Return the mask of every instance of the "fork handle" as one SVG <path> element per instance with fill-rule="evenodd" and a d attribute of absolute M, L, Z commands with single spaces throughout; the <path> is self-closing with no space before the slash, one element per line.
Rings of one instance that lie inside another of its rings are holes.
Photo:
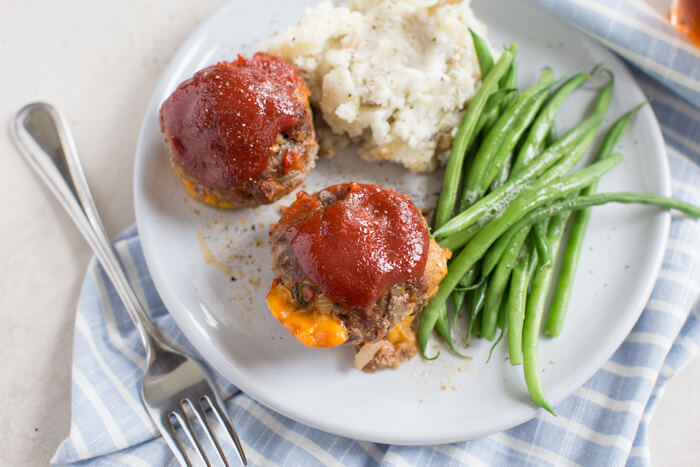
<path fill-rule="evenodd" d="M 49 104 L 43 103 L 31 103 L 19 110 L 15 115 L 11 123 L 11 133 L 21 153 L 62 205 L 91 247 L 114 286 L 138 332 L 146 351 L 147 361 L 151 358 L 154 345 L 161 345 L 160 336 L 134 292 L 125 275 L 120 262 L 106 234 L 94 202 L 71 134 L 66 119 L 59 111 Z"/>

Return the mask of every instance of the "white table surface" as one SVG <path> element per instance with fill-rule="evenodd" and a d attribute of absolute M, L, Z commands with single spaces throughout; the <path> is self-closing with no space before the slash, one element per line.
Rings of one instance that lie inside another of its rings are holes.
<path fill-rule="evenodd" d="M 177 47 L 216 6 L 220 0 L 163 0 L 115 2 L 76 0 L 60 2 L 4 0 L 0 2 L 0 120 L 6 125 L 11 115 L 25 103 L 42 99 L 55 105 L 63 111 L 70 122 L 97 205 L 109 234 L 113 236 L 134 222 L 131 185 L 136 137 L 151 91 Z M 6 128 L 0 134 L 0 173 L 5 174 L 0 189 L 0 203 L 4 206 L 0 232 L 0 398 L 0 465 L 45 465 L 70 428 L 70 375 L 74 313 L 84 272 L 92 253 L 57 203 L 18 156 Z M 657 465 L 688 465 L 700 463 L 700 361 L 696 361 L 671 382 L 651 424 L 651 458 Z"/>

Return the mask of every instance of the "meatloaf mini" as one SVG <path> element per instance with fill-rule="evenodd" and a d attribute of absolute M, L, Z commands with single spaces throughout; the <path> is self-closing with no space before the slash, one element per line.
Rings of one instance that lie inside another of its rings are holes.
<path fill-rule="evenodd" d="M 189 194 L 196 199 L 218 207 L 229 208 L 249 207 L 273 202 L 299 185 L 314 167 L 318 151 L 308 99 L 309 92 L 295 67 L 278 57 L 264 53 L 257 53 L 250 59 L 239 56 L 235 62 L 220 62 L 195 73 L 193 77 L 185 81 L 163 102 L 160 112 L 160 123 L 172 165 Z"/>
<path fill-rule="evenodd" d="M 395 366 L 416 354 L 415 335 L 411 327 L 413 317 L 437 291 L 439 283 L 446 273 L 450 252 L 441 248 L 428 234 L 425 220 L 408 196 L 374 185 L 347 183 L 328 187 L 312 195 L 299 191 L 296 201 L 283 211 L 282 219 L 271 227 L 269 238 L 271 244 L 275 279 L 267 299 L 272 314 L 303 344 L 315 347 L 331 347 L 346 343 L 352 344 L 356 351 L 355 366 L 366 371 Z"/>

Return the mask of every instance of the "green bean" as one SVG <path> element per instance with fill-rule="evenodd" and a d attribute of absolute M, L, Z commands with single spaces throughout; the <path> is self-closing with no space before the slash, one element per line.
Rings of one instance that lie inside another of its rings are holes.
<path fill-rule="evenodd" d="M 455 289 L 451 295 L 451 297 L 454 309 L 452 324 L 453 328 L 456 325 L 459 313 L 462 307 L 467 291 L 471 284 L 463 287 L 459 287 Z"/>
<path fill-rule="evenodd" d="M 492 191 L 498 188 L 506 183 L 510 175 L 514 157 L 514 155 L 511 151 L 505 159 L 500 169 L 498 174 L 492 184 Z"/>
<path fill-rule="evenodd" d="M 500 115 L 502 111 L 499 105 L 502 105 L 506 108 L 517 99 L 519 92 L 515 89 L 500 89 L 491 96 L 484 111 L 480 117 L 475 131 L 477 135 L 489 132 Z M 510 173 L 510 166 L 512 162 L 512 153 L 504 162 L 503 166 L 499 175 L 499 181 L 498 186 L 502 185 L 507 179 Z M 480 144 L 471 144 L 468 157 L 469 163 L 465 162 L 465 177 L 471 167 L 471 163 L 478 151 Z M 492 104 L 489 109 L 489 104 L 494 97 L 497 97 Z M 457 210 L 462 210 L 461 202 Z"/>
<path fill-rule="evenodd" d="M 527 251 L 521 254 L 513 270 L 510 282 L 510 286 L 506 306 L 506 310 L 508 333 L 507 337 L 508 345 L 509 360 L 512 365 L 518 365 L 522 363 L 522 332 L 525 315 L 525 311 L 529 281 L 531 273 L 534 269 L 533 265 L 536 264 L 536 253 L 534 248 L 528 248 Z"/>
<path fill-rule="evenodd" d="M 593 128 L 579 140 L 568 155 L 558 162 L 533 183 L 530 185 L 535 188 L 543 186 L 553 181 L 566 173 L 573 168 L 580 159 L 585 151 L 590 145 L 595 135 L 595 128 Z M 492 210 L 490 214 L 479 219 L 479 222 L 438 241 L 443 248 L 448 248 L 453 251 L 465 245 L 472 237 L 478 233 L 484 223 L 496 215 L 497 211 Z M 489 251 L 486 256 L 486 263 L 488 267 L 486 270 L 486 275 L 492 270 L 505 248 L 500 239 L 495 246 L 498 253 Z M 513 190 L 512 196 L 517 195 L 523 188 L 517 190 Z"/>
<path fill-rule="evenodd" d="M 560 160 L 540 177 L 535 180 L 531 185 L 535 188 L 539 188 L 550 184 L 571 171 L 581 159 L 594 140 L 596 132 L 593 128 L 583 137 L 573 149 L 570 154 Z"/>
<path fill-rule="evenodd" d="M 491 202 L 502 203 L 512 196 L 516 196 L 526 187 L 529 180 L 539 175 L 558 161 L 566 150 L 574 146 L 587 130 L 597 128 L 606 110 L 599 111 L 601 107 L 607 107 L 607 102 L 602 106 L 608 86 L 600 95 L 592 114 L 579 125 L 568 132 L 551 147 L 536 157 L 532 164 L 527 165 L 516 177 L 487 196 Z M 467 249 L 458 255 L 463 260 L 450 270 L 436 296 L 431 301 L 421 315 L 418 332 L 418 339 L 423 357 L 427 358 L 425 352 L 429 336 L 438 318 L 439 308 L 430 304 L 444 302 L 460 278 L 479 258 L 471 258 L 475 250 L 482 249 L 480 256 L 496 238 L 488 237 L 501 228 L 499 235 L 509 227 L 503 220 L 496 222 L 492 220 L 485 224 L 486 234 L 480 230 L 474 234 L 465 232 L 472 237 L 473 248 Z M 442 219 L 436 214 L 437 229 L 451 213 L 454 206 L 459 175 L 464 156 L 464 150 L 456 151 L 455 147 L 468 147 L 470 138 L 475 137 L 471 133 L 476 119 L 475 115 L 463 122 L 461 136 L 459 130 L 452 153 L 457 155 L 457 161 L 452 164 L 448 161 L 448 169 L 453 165 L 458 169 L 447 170 L 445 178 L 448 183 L 451 177 L 453 182 L 446 185 L 452 189 L 441 191 L 441 200 L 438 204 L 438 211 L 444 213 Z M 498 211 L 494 205 L 489 206 L 485 201 L 476 210 L 477 214 L 471 223 L 475 223 L 488 211 L 493 215 Z M 486 96 L 479 99 L 472 99 L 480 105 L 469 108 L 475 109 L 482 108 Z M 500 64 L 504 58 L 505 52 L 496 66 Z M 486 245 L 481 244 L 486 239 Z M 609 102 L 609 89 L 607 99 Z"/>
<path fill-rule="evenodd" d="M 451 332 L 449 323 L 447 319 L 447 307 L 442 308 L 431 328 L 430 322 L 424 323 L 422 316 L 419 324 L 418 335 L 419 346 L 422 350 L 423 356 L 426 360 L 433 360 L 439 356 L 439 351 L 434 357 L 426 358 L 424 350 L 427 346 L 427 342 L 434 327 L 447 343 L 455 354 L 465 358 L 472 358 L 460 354 L 453 348 L 451 340 Z M 472 285 L 478 274 L 479 269 L 478 264 L 473 267 L 464 275 L 460 281 L 460 285 L 466 288 Z M 461 303 L 459 305 L 455 304 L 455 309 L 454 320 L 455 322 Z M 459 292 L 465 293 L 465 289 L 460 291 L 455 290 L 453 294 Z"/>
<path fill-rule="evenodd" d="M 540 262 L 543 268 L 550 267 L 552 262 L 552 254 L 547 237 L 547 220 L 534 224 L 532 231 L 533 235 L 531 235 L 538 252 L 538 257 L 542 259 Z"/>
<path fill-rule="evenodd" d="M 499 117 L 489 130 L 484 132 L 484 139 L 479 147 L 479 164 L 487 163 L 494 152 L 500 147 L 500 142 L 499 135 L 506 131 L 512 126 L 517 123 L 520 116 L 524 111 L 524 107 L 530 103 L 539 90 L 545 87 L 550 87 L 553 76 L 550 69 L 546 69 L 537 84 L 529 88 L 522 92 L 513 93 L 508 91 L 515 88 L 513 83 L 513 87 L 503 88 L 496 92 L 503 93 L 501 100 Z M 464 199 L 465 193 L 463 192 L 460 207 L 464 208 Z M 477 177 L 470 167 L 471 177 Z"/>
<path fill-rule="evenodd" d="M 480 194 L 485 193 L 504 165 L 505 161 L 515 148 L 522 135 L 529 126 L 547 97 L 548 89 L 544 89 L 530 100 L 529 105 L 518 119 L 507 135 L 504 136 L 498 149 L 492 158 L 486 171 L 484 176 L 480 182 Z"/>
<path fill-rule="evenodd" d="M 468 271 L 460 280 L 457 288 L 453 291 L 452 298 L 455 311 L 453 318 L 453 326 L 456 325 L 458 313 L 463 303 L 468 291 L 478 288 L 481 283 L 477 284 L 474 284 L 479 272 L 480 263 L 478 263 Z"/>
<path fill-rule="evenodd" d="M 592 120 L 591 124 L 581 131 L 581 135 L 590 135 L 591 131 L 594 132 L 602 122 L 609 106 L 610 101 L 612 97 L 613 83 L 612 74 L 610 73 L 610 78 L 608 83 L 604 86 L 595 102 L 592 113 L 583 123 L 590 119 Z M 516 175 L 521 172 L 526 173 L 528 168 L 529 164 L 524 164 L 524 166 L 513 170 Z M 527 161 L 531 160 L 533 164 L 536 162 L 536 158 Z M 541 157 L 540 154 L 537 158 Z"/>
<path fill-rule="evenodd" d="M 448 313 L 446 305 L 443 304 L 439 315 L 435 325 L 435 329 L 447 344 L 451 347 L 451 332 L 450 323 L 448 317 Z"/>
<path fill-rule="evenodd" d="M 482 81 L 482 85 L 472 98 L 454 139 L 444 176 L 443 184 L 433 222 L 433 227 L 438 228 L 451 216 L 455 206 L 457 196 L 457 192 L 466 155 L 466 150 L 476 136 L 474 130 L 482 111 L 491 95 L 496 89 L 501 76 L 507 71 L 517 50 L 517 44 L 512 44 L 509 49 L 503 53 L 494 67 Z M 439 317 L 439 309 L 422 313 L 418 328 L 418 342 L 423 359 L 431 360 L 437 358 L 439 353 L 432 357 L 426 356 L 427 343 Z"/>
<path fill-rule="evenodd" d="M 460 210 L 469 206 L 482 196 L 490 184 L 485 182 L 485 176 L 489 174 L 489 167 L 504 141 L 510 143 L 512 133 L 517 126 L 521 118 L 527 111 L 531 105 L 531 101 L 543 91 L 548 89 L 551 84 L 553 77 L 552 69 L 547 69 L 537 84 L 522 92 L 517 100 L 500 116 L 491 129 L 485 136 L 473 161 L 464 183 L 460 204 Z M 497 171 L 492 175 L 495 177 Z"/>
<path fill-rule="evenodd" d="M 507 324 L 507 317 L 505 311 L 505 304 L 503 300 L 501 300 L 501 302 L 500 306 L 498 310 L 498 327 L 502 330 L 503 330 L 507 327 L 506 322 Z M 515 263 L 511 264 L 509 269 L 510 269 L 512 273 L 512 266 L 513 268 L 514 264 Z M 508 281 L 510 278 L 509 276 Z"/>
<path fill-rule="evenodd" d="M 461 310 L 467 291 L 463 289 L 455 289 L 451 295 L 451 299 L 453 304 L 454 310 L 452 322 L 452 327 L 456 326 L 460 310 Z"/>
<path fill-rule="evenodd" d="M 480 271 L 480 264 L 478 263 L 471 268 L 467 271 L 467 273 L 460 279 L 459 283 L 460 287 L 467 289 L 472 290 L 470 287 L 474 285 Z"/>
<path fill-rule="evenodd" d="M 503 259 L 504 255 L 516 238 L 522 236 L 526 237 L 524 231 L 529 234 L 530 230 L 530 226 L 523 228 L 516 228 L 520 224 L 516 224 L 498 238 L 485 254 L 482 261 L 484 268 L 484 274 L 489 273 L 497 267 Z M 524 237 L 519 246 L 521 247 L 524 242 Z"/>
<path fill-rule="evenodd" d="M 493 340 L 495 337 L 499 312 L 511 274 L 513 268 L 518 258 L 521 248 L 527 237 L 529 230 L 524 229 L 509 243 L 509 247 L 490 276 L 489 287 L 487 291 L 482 328 L 483 336 L 489 340 Z"/>
<path fill-rule="evenodd" d="M 419 343 L 423 355 L 427 344 L 427 339 L 421 343 L 420 336 L 421 328 L 429 325 L 431 330 L 435 323 L 427 320 L 437 320 L 437 314 L 463 275 L 480 259 L 496 239 L 516 223 L 520 219 L 533 210 L 556 199 L 567 196 L 590 184 L 594 180 L 611 169 L 621 161 L 621 156 L 615 155 L 569 175 L 540 190 L 527 190 L 510 203 L 500 216 L 489 221 L 453 260 L 446 275 L 441 281 L 438 291 L 423 310 L 419 327 Z M 424 319 L 427 324 L 423 324 Z"/>
<path fill-rule="evenodd" d="M 512 171 L 511 178 L 506 183 L 448 222 L 448 225 L 434 232 L 435 237 L 448 236 L 452 232 L 467 228 L 488 214 L 493 217 L 500 211 L 499 207 L 518 194 L 527 184 L 531 180 L 557 164 L 560 159 L 570 152 L 575 152 L 581 140 L 587 137 L 592 138 L 595 131 L 603 120 L 612 96 L 612 79 L 600 93 L 596 101 L 591 114 L 578 125 L 570 130 L 528 164 L 523 167 L 518 171 Z M 565 173 L 566 164 L 559 164 L 558 169 L 551 172 L 542 179 L 547 182 L 553 180 L 561 173 Z M 445 242 L 457 247 L 466 244 L 460 240 L 470 239 L 472 235 L 464 234 L 456 241 Z"/>
<path fill-rule="evenodd" d="M 483 38 L 476 33 L 473 29 L 469 28 L 469 31 L 472 37 L 474 48 L 476 53 L 482 76 L 486 76 L 494 66 L 493 59 L 487 43 Z"/>
<path fill-rule="evenodd" d="M 582 210 L 594 206 L 611 203 L 630 204 L 641 204 L 676 210 L 692 218 L 700 218 L 700 206 L 695 206 L 677 199 L 649 193 L 615 192 L 609 192 L 584 196 L 580 195 L 567 197 L 563 199 L 529 212 L 513 225 L 514 229 L 518 230 L 551 217 L 561 212 Z M 608 160 L 621 157 L 619 154 L 613 154 Z M 597 161 L 595 165 L 606 161 Z"/>
<path fill-rule="evenodd" d="M 446 342 L 451 342 L 449 322 L 446 304 L 441 307 L 440 313 L 437 320 L 435 328 L 438 332 L 438 333 Z"/>
<path fill-rule="evenodd" d="M 493 343 L 489 351 L 489 355 L 487 359 L 487 364 L 490 360 L 493 352 L 496 347 L 502 340 L 507 331 L 507 324 L 506 307 L 502 305 L 499 310 L 498 316 L 499 326 L 501 330 L 497 338 Z"/>
<path fill-rule="evenodd" d="M 571 152 L 571 153 L 558 162 L 544 174 L 531 184 L 531 189 L 537 189 L 547 186 L 572 169 L 581 158 L 586 150 L 590 145 L 595 135 L 595 129 L 593 129 L 579 141 L 577 145 Z M 488 274 L 498 262 L 501 256 L 506 249 L 511 239 L 518 231 L 512 228 L 507 233 L 497 240 L 484 257 L 482 274 Z"/>
<path fill-rule="evenodd" d="M 547 266 L 547 258 L 541 258 L 531 283 L 531 290 L 527 298 L 526 308 L 522 336 L 523 371 L 527 387 L 532 399 L 539 405 L 553 414 L 555 414 L 544 393 L 539 367 L 537 343 L 546 300 L 554 272 L 553 268 Z M 569 213 L 560 213 L 552 217 L 549 224 L 545 239 L 550 252 L 555 255 L 559 248 L 568 221 Z"/>
<path fill-rule="evenodd" d="M 489 74 L 483 79 L 482 84 L 471 100 L 453 142 L 444 176 L 443 185 L 438 202 L 435 219 L 435 227 L 439 229 L 450 217 L 454 209 L 466 150 L 475 136 L 473 131 L 485 104 L 498 85 L 498 81 L 510 65 L 514 54 L 509 51 L 505 51 Z"/>
<path fill-rule="evenodd" d="M 485 280 L 481 282 L 479 287 L 470 294 L 469 309 L 469 322 L 465 337 L 465 345 L 467 345 L 473 331 L 473 327 L 484 306 L 484 301 L 487 289 L 488 289 L 488 281 Z"/>
<path fill-rule="evenodd" d="M 561 331 L 573 288 L 573 283 L 583 245 L 583 241 L 591 213 L 590 208 L 577 213 L 574 219 L 566 248 L 557 286 L 551 304 L 545 327 L 545 334 L 552 337 L 558 336 Z M 626 129 L 632 116 L 644 103 L 642 103 L 625 114 L 614 123 L 608 132 L 602 144 L 597 157 L 598 160 L 606 158 L 610 155 Z M 595 183 L 582 191 L 582 195 L 589 195 L 595 192 L 597 184 Z"/>
<path fill-rule="evenodd" d="M 501 104 L 508 104 L 511 102 L 510 98 L 518 95 L 518 91 L 514 89 L 501 89 L 494 92 L 489 98 L 482 113 L 479 117 L 474 133 L 477 136 L 483 132 L 489 130 L 498 119 L 501 113 Z M 475 154 L 478 147 L 475 143 L 470 146 L 475 149 Z"/>
<path fill-rule="evenodd" d="M 470 226 L 465 229 L 438 240 L 438 244 L 442 247 L 455 251 L 465 245 L 478 233 L 482 226 L 481 222 L 470 225 Z"/>
<path fill-rule="evenodd" d="M 514 96 L 519 96 L 519 90 L 516 88 L 503 88 L 495 91 L 490 95 L 488 100 L 484 107 L 482 114 L 489 111 L 494 110 L 500 112 L 500 108 L 501 104 L 506 103 L 511 103 L 510 99 Z"/>
<path fill-rule="evenodd" d="M 430 357 L 426 356 L 427 345 L 430 335 L 435 327 L 440 316 L 442 308 L 438 305 L 429 313 L 424 309 L 421 314 L 417 331 L 417 339 L 423 360 L 434 360 L 438 358 L 440 354 L 439 350 L 434 356 Z M 444 306 L 444 301 L 441 305 Z"/>
<path fill-rule="evenodd" d="M 586 73 L 579 73 L 571 78 L 558 88 L 547 102 L 537 117 L 525 138 L 514 163 L 513 170 L 518 170 L 530 162 L 541 150 L 543 145 L 553 126 L 555 117 L 563 104 L 573 91 L 590 78 L 590 74 Z"/>
<path fill-rule="evenodd" d="M 512 88 L 517 86 L 517 81 L 518 61 L 515 56 L 508 70 L 504 76 L 500 79 L 499 86 L 501 88 Z"/>
<path fill-rule="evenodd" d="M 437 238 L 447 237 L 472 225 L 488 214 L 495 215 L 500 211 L 499 207 L 522 191 L 528 184 L 532 180 L 557 163 L 564 155 L 568 153 L 589 133 L 597 128 L 604 116 L 595 112 L 560 138 L 551 146 L 544 151 L 518 172 L 513 172 L 507 183 L 490 193 L 437 229 L 432 234 Z"/>
<path fill-rule="evenodd" d="M 538 176 L 554 165 L 567 153 L 574 150 L 583 138 L 592 137 L 591 133 L 595 131 L 603 120 L 612 95 L 612 81 L 604 87 L 595 103 L 593 111 L 584 121 L 570 130 L 556 142 L 519 170 L 514 170 L 508 182 L 456 216 L 444 225 L 433 232 L 435 238 L 446 237 L 470 226 L 488 213 L 494 215 L 498 213 L 500 205 L 508 201 L 509 197 L 516 196 L 526 186 L 529 181 Z"/>
<path fill-rule="evenodd" d="M 435 328 L 440 336 L 444 339 L 447 344 L 450 351 L 457 356 L 461 358 L 467 359 L 471 359 L 470 356 L 461 354 L 455 349 L 452 341 L 451 332 L 451 328 L 447 310 L 447 308 L 444 304 L 439 315 L 436 323 Z"/>
<path fill-rule="evenodd" d="M 493 92 L 489 97 L 480 116 L 479 117 L 474 132 L 475 137 L 467 150 L 467 156 L 463 164 L 465 173 L 467 172 L 476 153 L 480 144 L 479 140 L 482 133 L 486 132 L 491 128 L 502 112 L 501 108 L 502 104 L 507 106 L 520 92 L 514 88 L 509 88 L 507 89 L 499 89 Z"/>
<path fill-rule="evenodd" d="M 557 138 L 556 125 L 553 123 L 545 138 L 544 146 L 546 147 L 549 146 L 555 142 Z"/>
<path fill-rule="evenodd" d="M 613 152 L 615 147 L 623 135 L 627 128 L 631 117 L 642 107 L 648 103 L 646 102 L 642 102 L 630 110 L 613 123 L 600 147 L 596 160 L 600 160 L 610 156 Z"/>
<path fill-rule="evenodd" d="M 491 345 L 486 363 L 488 363 L 491 359 L 493 352 L 498 344 L 501 342 L 506 332 L 507 326 L 508 325 L 504 323 L 501 328 L 501 330 L 498 336 L 495 341 Z"/>
<path fill-rule="evenodd" d="M 473 325 L 471 325 L 471 334 L 476 336 L 480 336 L 481 335 L 482 323 L 482 314 L 477 314 L 473 322 Z"/>
<path fill-rule="evenodd" d="M 499 112 L 500 110 L 499 116 L 504 112 L 510 108 L 519 99 L 520 95 L 519 89 L 517 92 L 512 92 L 507 95 L 503 100 L 500 105 Z M 484 127 L 489 129 L 493 127 L 494 121 L 490 127 Z M 513 89 L 511 88 L 503 88 L 506 89 Z"/>
<path fill-rule="evenodd" d="M 483 280 L 481 280 L 477 283 L 466 287 L 459 286 L 459 285 L 453 290 L 458 291 L 463 291 L 467 292 L 472 291 L 477 289 L 483 284 Z"/>

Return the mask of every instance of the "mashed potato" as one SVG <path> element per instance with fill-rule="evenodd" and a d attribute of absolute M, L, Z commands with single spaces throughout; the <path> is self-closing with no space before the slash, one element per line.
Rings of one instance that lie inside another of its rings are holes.
<path fill-rule="evenodd" d="M 350 0 L 341 6 L 335 6 L 326 1 L 307 11 L 303 20 L 286 31 L 265 41 L 262 48 L 286 59 L 298 67 L 311 91 L 311 99 L 335 137 L 323 138 L 324 128 L 318 128 L 321 147 L 332 151 L 349 139 L 360 142 L 360 154 L 364 159 L 396 161 L 414 171 L 433 171 L 445 157 L 462 116 L 465 104 L 473 95 L 480 81 L 480 72 L 468 27 L 484 36 L 485 28 L 474 16 L 468 0 Z"/>

